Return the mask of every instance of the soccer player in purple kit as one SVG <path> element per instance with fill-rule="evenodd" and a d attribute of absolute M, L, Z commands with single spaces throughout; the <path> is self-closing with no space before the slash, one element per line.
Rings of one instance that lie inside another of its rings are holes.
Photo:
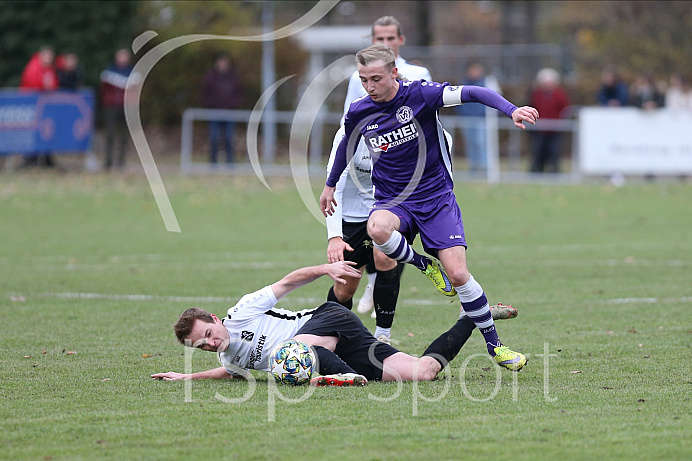
<path fill-rule="evenodd" d="M 391 258 L 401 262 L 413 264 L 432 280 L 440 291 L 449 296 L 458 295 L 461 303 L 460 319 L 467 316 L 474 322 L 485 338 L 488 351 L 498 365 L 517 372 L 526 364 L 525 356 L 504 346 L 498 336 L 483 289 L 468 271 L 466 260 L 466 244 L 461 213 L 454 194 L 450 154 L 438 115 L 438 109 L 470 102 L 477 102 L 496 109 L 510 117 L 518 128 L 525 129 L 524 122 L 535 124 L 539 111 L 529 106 L 518 108 L 491 89 L 473 86 L 451 86 L 447 83 L 416 81 L 403 82 L 396 79 L 395 55 L 387 46 L 377 43 L 357 52 L 356 59 L 360 80 L 369 95 L 353 101 L 345 118 L 345 135 L 338 149 L 335 160 L 320 199 L 320 206 L 326 217 L 334 212 L 334 187 L 361 137 L 365 139 L 373 160 L 372 177 L 375 200 L 368 221 L 368 232 L 377 248 Z M 442 268 L 433 260 L 414 251 L 410 244 L 419 233 L 424 250 L 439 259 Z"/>

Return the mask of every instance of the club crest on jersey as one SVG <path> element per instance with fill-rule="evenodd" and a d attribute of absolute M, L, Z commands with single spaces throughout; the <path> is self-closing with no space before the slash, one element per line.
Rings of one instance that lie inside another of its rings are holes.
<path fill-rule="evenodd" d="M 409 122 L 413 117 L 413 110 L 408 106 L 402 106 L 397 110 L 396 114 L 396 118 L 399 122 L 403 124 Z"/>

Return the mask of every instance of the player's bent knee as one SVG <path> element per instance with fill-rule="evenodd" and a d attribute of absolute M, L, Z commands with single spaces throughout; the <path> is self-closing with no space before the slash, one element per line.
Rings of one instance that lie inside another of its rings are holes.
<path fill-rule="evenodd" d="M 448 271 L 445 267 L 445 272 L 446 272 L 451 284 L 455 287 L 461 286 L 467 283 L 471 276 L 469 271 L 465 268 L 460 267 L 458 268 L 452 268 Z"/>
<path fill-rule="evenodd" d="M 396 221 L 398 218 L 388 211 L 379 210 L 371 214 L 367 223 L 367 231 L 369 236 L 378 244 L 384 244 L 391 237 L 392 233 L 397 227 Z"/>
<path fill-rule="evenodd" d="M 430 381 L 434 380 L 437 376 L 442 367 L 434 358 L 430 357 L 422 357 L 419 363 L 420 369 L 419 368 L 418 379 L 420 381 Z"/>
<path fill-rule="evenodd" d="M 395 260 L 391 259 L 384 254 L 380 251 L 377 250 L 373 252 L 375 267 L 377 271 L 388 271 L 396 268 L 397 264 Z"/>
<path fill-rule="evenodd" d="M 352 286 L 349 284 L 342 284 L 336 283 L 333 288 L 334 294 L 339 301 L 339 302 L 343 302 L 347 301 L 353 297 L 359 285 Z"/>
<path fill-rule="evenodd" d="M 385 227 L 374 221 L 368 221 L 367 230 L 369 236 L 378 244 L 384 244 L 388 240 L 391 235 L 391 230 L 387 231 Z"/>

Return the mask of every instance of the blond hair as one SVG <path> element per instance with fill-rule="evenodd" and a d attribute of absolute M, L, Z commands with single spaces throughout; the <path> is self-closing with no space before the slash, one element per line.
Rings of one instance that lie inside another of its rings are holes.
<path fill-rule="evenodd" d="M 357 65 L 367 66 L 376 61 L 382 61 L 390 72 L 395 66 L 396 57 L 393 51 L 385 45 L 381 43 L 375 43 L 360 51 L 356 55 L 356 61 Z"/>

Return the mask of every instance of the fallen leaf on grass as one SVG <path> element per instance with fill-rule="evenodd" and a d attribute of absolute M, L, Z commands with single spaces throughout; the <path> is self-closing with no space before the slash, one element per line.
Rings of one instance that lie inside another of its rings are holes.
<path fill-rule="evenodd" d="M 142 354 L 142 358 L 148 358 L 152 357 L 152 354 Z"/>
<path fill-rule="evenodd" d="M 73 350 L 69 351 L 68 351 L 64 354 L 69 355 L 75 355 L 77 352 Z"/>
<path fill-rule="evenodd" d="M 634 327 L 629 330 L 628 329 L 628 333 L 637 333 L 637 331 Z"/>
<path fill-rule="evenodd" d="M 570 371 L 570 374 L 576 374 L 583 373 L 579 370 L 573 370 L 575 371 Z"/>
<path fill-rule="evenodd" d="M 645 358 L 650 358 L 650 355 L 647 354 L 647 355 L 642 356 Z"/>
<path fill-rule="evenodd" d="M 646 400 L 645 399 L 641 399 L 641 398 L 636 401 L 638 402 L 646 402 Z"/>
<path fill-rule="evenodd" d="M 491 370 L 491 368 L 489 367 L 485 367 L 481 369 L 484 371 L 486 371 L 486 372 Z"/>
<path fill-rule="evenodd" d="M 610 387 L 604 386 L 603 389 L 608 390 L 613 389 Z"/>
<path fill-rule="evenodd" d="M 643 347 L 643 344 L 638 344 L 637 343 L 638 347 Z"/>
<path fill-rule="evenodd" d="M 607 332 L 605 333 L 610 335 L 614 333 L 614 331 L 610 330 L 606 331 Z"/>
<path fill-rule="evenodd" d="M 409 337 L 413 337 L 416 336 L 412 333 L 408 333 L 407 336 Z"/>
<path fill-rule="evenodd" d="M 23 358 L 30 358 L 33 356 L 31 355 L 24 355 Z"/>
<path fill-rule="evenodd" d="M 10 296 L 11 301 L 14 302 L 25 302 L 26 300 L 27 299 L 23 296 Z"/>
<path fill-rule="evenodd" d="M 106 379 L 102 379 L 101 382 L 111 381 L 111 379 L 109 378 L 104 378 Z"/>

